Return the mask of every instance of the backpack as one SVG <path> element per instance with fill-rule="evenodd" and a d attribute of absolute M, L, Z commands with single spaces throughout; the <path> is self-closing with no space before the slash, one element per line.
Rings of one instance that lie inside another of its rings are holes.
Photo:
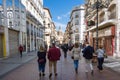
<path fill-rule="evenodd" d="M 93 57 L 94 50 L 93 47 L 89 46 L 88 46 L 84 49 L 83 49 L 82 53 L 83 51 L 83 57 L 85 57 L 87 59 L 92 59 Z"/>

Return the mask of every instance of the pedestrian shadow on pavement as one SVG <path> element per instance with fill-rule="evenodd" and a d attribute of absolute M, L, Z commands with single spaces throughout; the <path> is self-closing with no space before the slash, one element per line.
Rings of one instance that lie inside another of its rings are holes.
<path fill-rule="evenodd" d="M 58 80 L 58 78 L 56 77 L 52 77 L 47 79 L 46 77 L 39 77 L 39 80 Z"/>
<path fill-rule="evenodd" d="M 86 79 L 89 80 L 94 80 L 94 74 L 90 74 L 87 72 L 84 74 L 86 75 Z"/>
<path fill-rule="evenodd" d="M 53 77 L 55 78 L 49 78 L 49 80 L 57 80 L 57 77 Z"/>

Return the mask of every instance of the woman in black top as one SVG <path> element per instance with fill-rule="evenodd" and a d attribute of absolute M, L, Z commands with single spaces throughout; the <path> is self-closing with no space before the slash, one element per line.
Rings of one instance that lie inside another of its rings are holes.
<path fill-rule="evenodd" d="M 44 74 L 45 70 L 46 58 L 46 51 L 42 45 L 41 44 L 40 49 L 37 53 L 38 59 L 38 64 L 39 72 L 39 76 L 43 75 L 44 76 L 45 76 L 45 72 Z"/>

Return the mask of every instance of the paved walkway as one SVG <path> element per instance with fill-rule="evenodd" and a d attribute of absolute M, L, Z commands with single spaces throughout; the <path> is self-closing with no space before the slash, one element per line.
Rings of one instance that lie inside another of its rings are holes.
<path fill-rule="evenodd" d="M 106 58 L 104 62 L 104 66 L 114 71 L 119 73 L 120 75 L 120 58 L 117 58 L 109 57 L 107 58 Z"/>
<path fill-rule="evenodd" d="M 0 77 L 2 77 L 6 74 L 17 68 L 26 63 L 36 58 L 37 56 L 36 57 L 36 52 L 32 52 L 24 54 L 22 58 L 19 57 L 19 54 L 15 55 L 5 59 L 0 60 Z M 120 73 L 120 59 L 117 59 L 111 58 L 110 57 L 106 59 L 105 60 L 104 66 L 105 66 L 110 69 L 119 73 Z M 61 62 L 69 65 L 64 66 L 62 64 L 61 66 L 63 67 L 60 67 L 62 71 L 63 69 L 62 68 L 71 66 L 69 64 L 68 61 L 63 61 Z M 67 73 L 63 73 L 62 74 L 63 76 L 67 78 L 69 76 L 71 75 L 69 75 L 67 74 L 68 76 L 65 75 L 63 75 Z M 71 71 L 69 71 L 71 69 L 65 69 L 67 70 L 63 72 L 66 72 L 71 73 Z M 74 71 L 75 70 L 72 71 L 73 73 Z M 59 64 L 61 64 L 60 62 Z"/>
<path fill-rule="evenodd" d="M 16 68 L 31 60 L 35 58 L 36 56 L 36 52 L 34 51 L 35 52 L 31 52 L 23 54 L 23 55 L 22 59 L 19 54 L 12 55 L 11 57 L 2 59 L 0 61 L 0 77 L 4 76 L 6 74 Z"/>

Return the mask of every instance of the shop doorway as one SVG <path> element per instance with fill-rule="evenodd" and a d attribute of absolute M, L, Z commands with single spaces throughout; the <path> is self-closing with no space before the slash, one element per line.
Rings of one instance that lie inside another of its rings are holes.
<path fill-rule="evenodd" d="M 0 33 L 0 58 L 4 57 L 3 56 L 3 44 L 2 35 Z"/>

